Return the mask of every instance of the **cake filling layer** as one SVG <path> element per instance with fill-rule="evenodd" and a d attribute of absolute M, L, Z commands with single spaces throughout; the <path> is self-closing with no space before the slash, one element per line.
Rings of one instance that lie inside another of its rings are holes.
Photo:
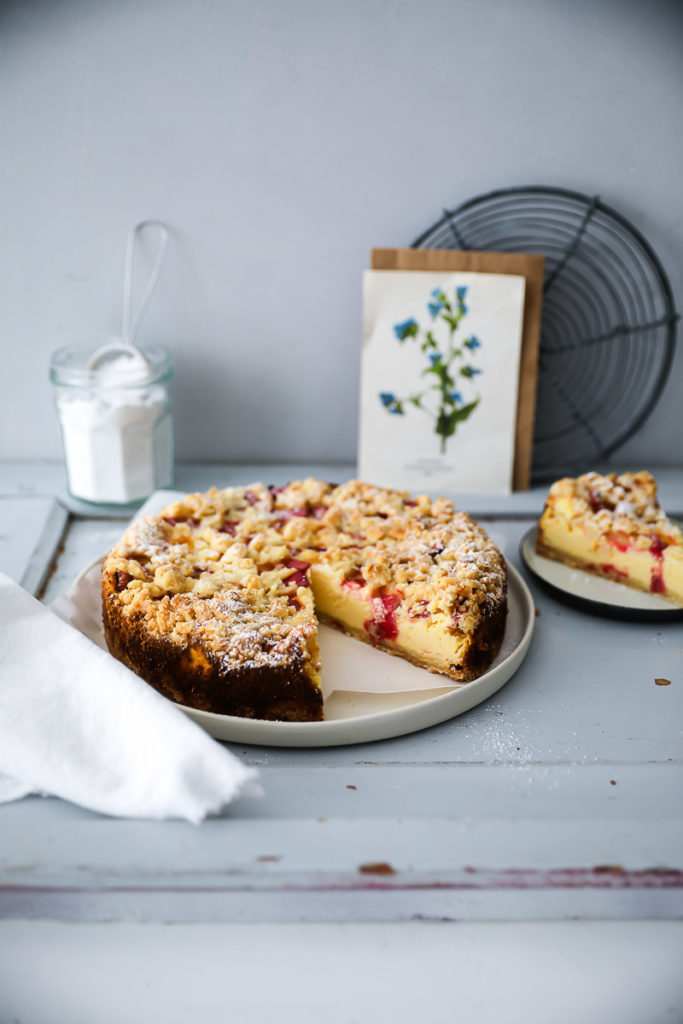
<path fill-rule="evenodd" d="M 377 646 L 384 647 L 436 672 L 448 674 L 454 672 L 462 662 L 468 639 L 441 614 L 433 615 L 421 608 L 413 616 L 406 611 L 402 594 L 373 595 L 368 586 L 356 582 L 341 582 L 323 566 L 313 566 L 312 581 L 316 613 L 353 635 Z"/>

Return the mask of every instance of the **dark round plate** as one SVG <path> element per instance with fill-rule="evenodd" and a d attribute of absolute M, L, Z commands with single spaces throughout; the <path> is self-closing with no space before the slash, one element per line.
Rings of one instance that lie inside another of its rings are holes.
<path fill-rule="evenodd" d="M 535 549 L 536 537 L 536 525 L 525 534 L 520 543 L 520 555 L 527 568 L 546 589 L 559 600 L 592 614 L 634 621 L 657 623 L 683 621 L 683 609 L 662 598 L 569 566 L 537 554 Z"/>
<path fill-rule="evenodd" d="M 644 237 L 624 216 L 602 202 L 599 197 L 553 187 L 535 186 L 498 190 L 471 199 L 445 214 L 412 244 L 417 248 L 450 249 L 537 253 L 545 255 L 545 268 L 532 475 L 538 483 L 601 463 L 642 425 L 653 409 L 666 382 L 674 352 L 677 317 L 669 281 L 658 258 Z"/>

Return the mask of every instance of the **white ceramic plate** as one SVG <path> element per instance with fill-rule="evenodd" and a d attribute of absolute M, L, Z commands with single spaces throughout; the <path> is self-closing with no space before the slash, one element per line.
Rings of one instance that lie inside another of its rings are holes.
<path fill-rule="evenodd" d="M 521 555 L 528 568 L 560 599 L 589 612 L 614 617 L 643 621 L 672 621 L 683 617 L 683 610 L 660 596 L 639 591 L 625 585 L 582 570 L 573 568 L 538 554 L 535 549 L 537 529 L 533 527 L 523 537 L 520 546 Z"/>
<path fill-rule="evenodd" d="M 394 693 L 366 693 L 336 690 L 324 704 L 325 720 L 321 722 L 276 722 L 225 716 L 183 707 L 184 711 L 215 738 L 232 742 L 287 747 L 335 746 L 385 739 L 417 731 L 460 715 L 489 698 L 513 676 L 523 661 L 531 640 L 535 619 L 533 598 L 519 572 L 508 563 L 508 614 L 504 639 L 500 653 L 489 670 L 475 681 L 450 688 L 425 689 Z M 344 636 L 354 660 L 354 671 L 372 671 L 378 657 L 384 665 L 401 661 L 352 638 Z M 434 681 L 440 678 L 420 669 Z"/>
<path fill-rule="evenodd" d="M 501 650 L 489 670 L 472 683 L 444 686 L 445 677 L 430 673 L 325 626 L 319 627 L 324 674 L 326 663 L 336 689 L 324 703 L 325 721 L 299 723 L 268 721 L 215 714 L 177 705 L 216 739 L 239 743 L 287 747 L 335 746 L 390 738 L 419 730 L 460 715 L 487 699 L 504 685 L 521 665 L 530 644 L 535 618 L 533 598 L 520 573 L 508 563 L 508 616 Z M 84 570 L 68 592 L 52 604 L 53 610 L 106 651 L 100 613 L 100 559 Z M 350 691 L 341 689 L 344 679 L 367 680 L 369 687 L 390 689 L 392 683 L 404 688 L 399 692 Z"/>

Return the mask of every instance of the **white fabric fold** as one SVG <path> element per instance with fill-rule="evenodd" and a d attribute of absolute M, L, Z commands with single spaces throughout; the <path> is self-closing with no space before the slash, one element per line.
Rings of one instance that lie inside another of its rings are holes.
<path fill-rule="evenodd" d="M 198 824 L 206 815 L 220 812 L 237 797 L 260 793 L 255 770 L 246 766 L 142 680 L 0 572 L 0 802 L 16 799 L 33 792 L 59 797 L 95 811 L 114 816 L 160 819 L 179 818 Z"/>

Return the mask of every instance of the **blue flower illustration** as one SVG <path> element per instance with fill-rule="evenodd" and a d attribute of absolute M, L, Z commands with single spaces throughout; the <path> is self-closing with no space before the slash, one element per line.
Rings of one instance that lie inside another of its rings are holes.
<path fill-rule="evenodd" d="M 419 328 L 418 324 L 414 318 L 411 318 L 403 322 L 394 326 L 394 331 L 396 336 L 400 341 L 404 341 L 407 337 L 416 336 L 418 332 Z"/>
<path fill-rule="evenodd" d="M 462 318 L 468 313 L 465 299 L 468 289 L 466 285 L 455 288 L 456 301 L 449 300 L 447 293 L 438 285 L 431 292 L 426 305 L 433 322 L 422 328 L 416 319 L 412 317 L 393 326 L 394 335 L 402 342 L 413 338 L 428 363 L 420 375 L 426 381 L 423 389 L 404 396 L 398 396 L 393 392 L 379 392 L 378 397 L 386 412 L 392 415 L 407 416 L 413 407 L 430 417 L 434 425 L 434 433 L 440 438 L 440 452 L 445 454 L 448 440 L 475 412 L 482 400 L 472 384 L 467 386 L 455 377 L 471 380 L 484 371 L 464 361 L 468 358 L 476 359 L 476 350 L 482 347 L 480 340 L 473 335 L 458 342 Z M 455 390 L 458 383 L 463 390 Z"/>
<path fill-rule="evenodd" d="M 403 400 L 396 397 L 394 393 L 386 392 L 381 392 L 379 396 L 381 403 L 390 414 L 399 415 L 405 415 Z"/>
<path fill-rule="evenodd" d="M 435 318 L 444 307 L 443 294 L 441 287 L 437 287 L 431 292 L 432 300 L 428 305 L 428 309 L 432 317 Z"/>

